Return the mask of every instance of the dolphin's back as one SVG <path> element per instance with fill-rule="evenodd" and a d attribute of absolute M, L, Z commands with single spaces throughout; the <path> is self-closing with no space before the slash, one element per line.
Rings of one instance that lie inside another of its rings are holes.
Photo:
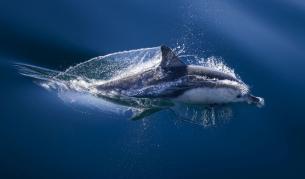
<path fill-rule="evenodd" d="M 108 82 L 98 86 L 97 87 L 98 90 L 102 90 L 106 91 L 113 90 L 121 90 L 138 89 L 143 88 L 148 86 L 157 85 L 168 82 L 174 81 L 178 79 L 186 74 L 186 68 L 167 69 L 165 73 L 161 68 L 157 68 L 155 69 L 151 69 L 147 71 L 129 76 L 120 79 L 112 80 Z"/>
<path fill-rule="evenodd" d="M 209 79 L 226 80 L 234 81 L 239 82 L 241 81 L 237 78 L 229 74 L 207 67 L 199 66 L 188 65 L 190 66 L 187 66 L 187 71 L 188 75 L 192 75 L 203 76 Z"/>

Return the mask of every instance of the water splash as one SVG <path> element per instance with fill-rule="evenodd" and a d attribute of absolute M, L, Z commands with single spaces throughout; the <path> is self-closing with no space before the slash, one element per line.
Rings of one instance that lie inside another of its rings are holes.
<path fill-rule="evenodd" d="M 202 66 L 210 68 L 218 71 L 223 72 L 232 76 L 238 79 L 242 79 L 235 73 L 234 69 L 230 68 L 229 66 L 225 64 L 224 60 L 220 57 L 213 56 L 206 58 L 200 57 L 196 55 L 181 55 L 178 57 L 180 57 L 184 58 L 187 63 L 189 64 Z"/>
<path fill-rule="evenodd" d="M 145 70 L 150 68 L 156 65 L 160 62 L 161 58 L 161 53 L 158 46 L 152 48 L 148 48 L 119 52 L 97 57 L 70 67 L 62 73 L 58 74 L 55 78 L 63 79 L 65 80 L 69 77 L 80 77 L 86 79 L 94 80 L 98 81 L 99 80 L 103 81 L 112 80 L 116 78 L 120 78 L 136 73 L 141 71 L 139 70 Z"/>

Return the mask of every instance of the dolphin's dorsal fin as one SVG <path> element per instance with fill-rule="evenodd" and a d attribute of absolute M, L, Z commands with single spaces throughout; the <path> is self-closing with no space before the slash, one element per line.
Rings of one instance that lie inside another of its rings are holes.
<path fill-rule="evenodd" d="M 164 45 L 162 45 L 161 48 L 162 57 L 160 65 L 162 69 L 163 68 L 178 67 L 185 66 L 185 65 L 174 53 L 170 48 Z"/>

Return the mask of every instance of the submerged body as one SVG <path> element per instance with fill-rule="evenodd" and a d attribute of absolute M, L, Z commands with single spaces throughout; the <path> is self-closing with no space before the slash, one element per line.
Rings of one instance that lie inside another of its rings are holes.
<path fill-rule="evenodd" d="M 123 78 L 110 81 L 101 85 L 96 86 L 97 90 L 105 92 L 117 93 L 117 94 L 129 97 L 142 98 L 154 98 L 167 99 L 184 103 L 201 104 L 219 104 L 235 102 L 244 102 L 253 103 L 259 106 L 262 106 L 264 102 L 262 98 L 256 97 L 250 94 L 247 85 L 242 82 L 239 78 L 207 67 L 188 65 L 184 64 L 172 51 L 171 49 L 165 46 L 161 46 L 162 58 L 160 65 L 156 68 L 150 69 L 146 71 Z"/>

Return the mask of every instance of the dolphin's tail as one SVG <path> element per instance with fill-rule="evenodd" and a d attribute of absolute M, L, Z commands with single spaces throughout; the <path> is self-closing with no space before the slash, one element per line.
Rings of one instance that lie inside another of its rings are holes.
<path fill-rule="evenodd" d="M 14 64 L 17 69 L 21 75 L 22 75 L 36 79 L 43 80 L 47 80 L 47 81 L 51 80 L 56 76 L 62 72 L 48 69 L 41 67 L 36 66 L 22 63 L 16 63 Z"/>

